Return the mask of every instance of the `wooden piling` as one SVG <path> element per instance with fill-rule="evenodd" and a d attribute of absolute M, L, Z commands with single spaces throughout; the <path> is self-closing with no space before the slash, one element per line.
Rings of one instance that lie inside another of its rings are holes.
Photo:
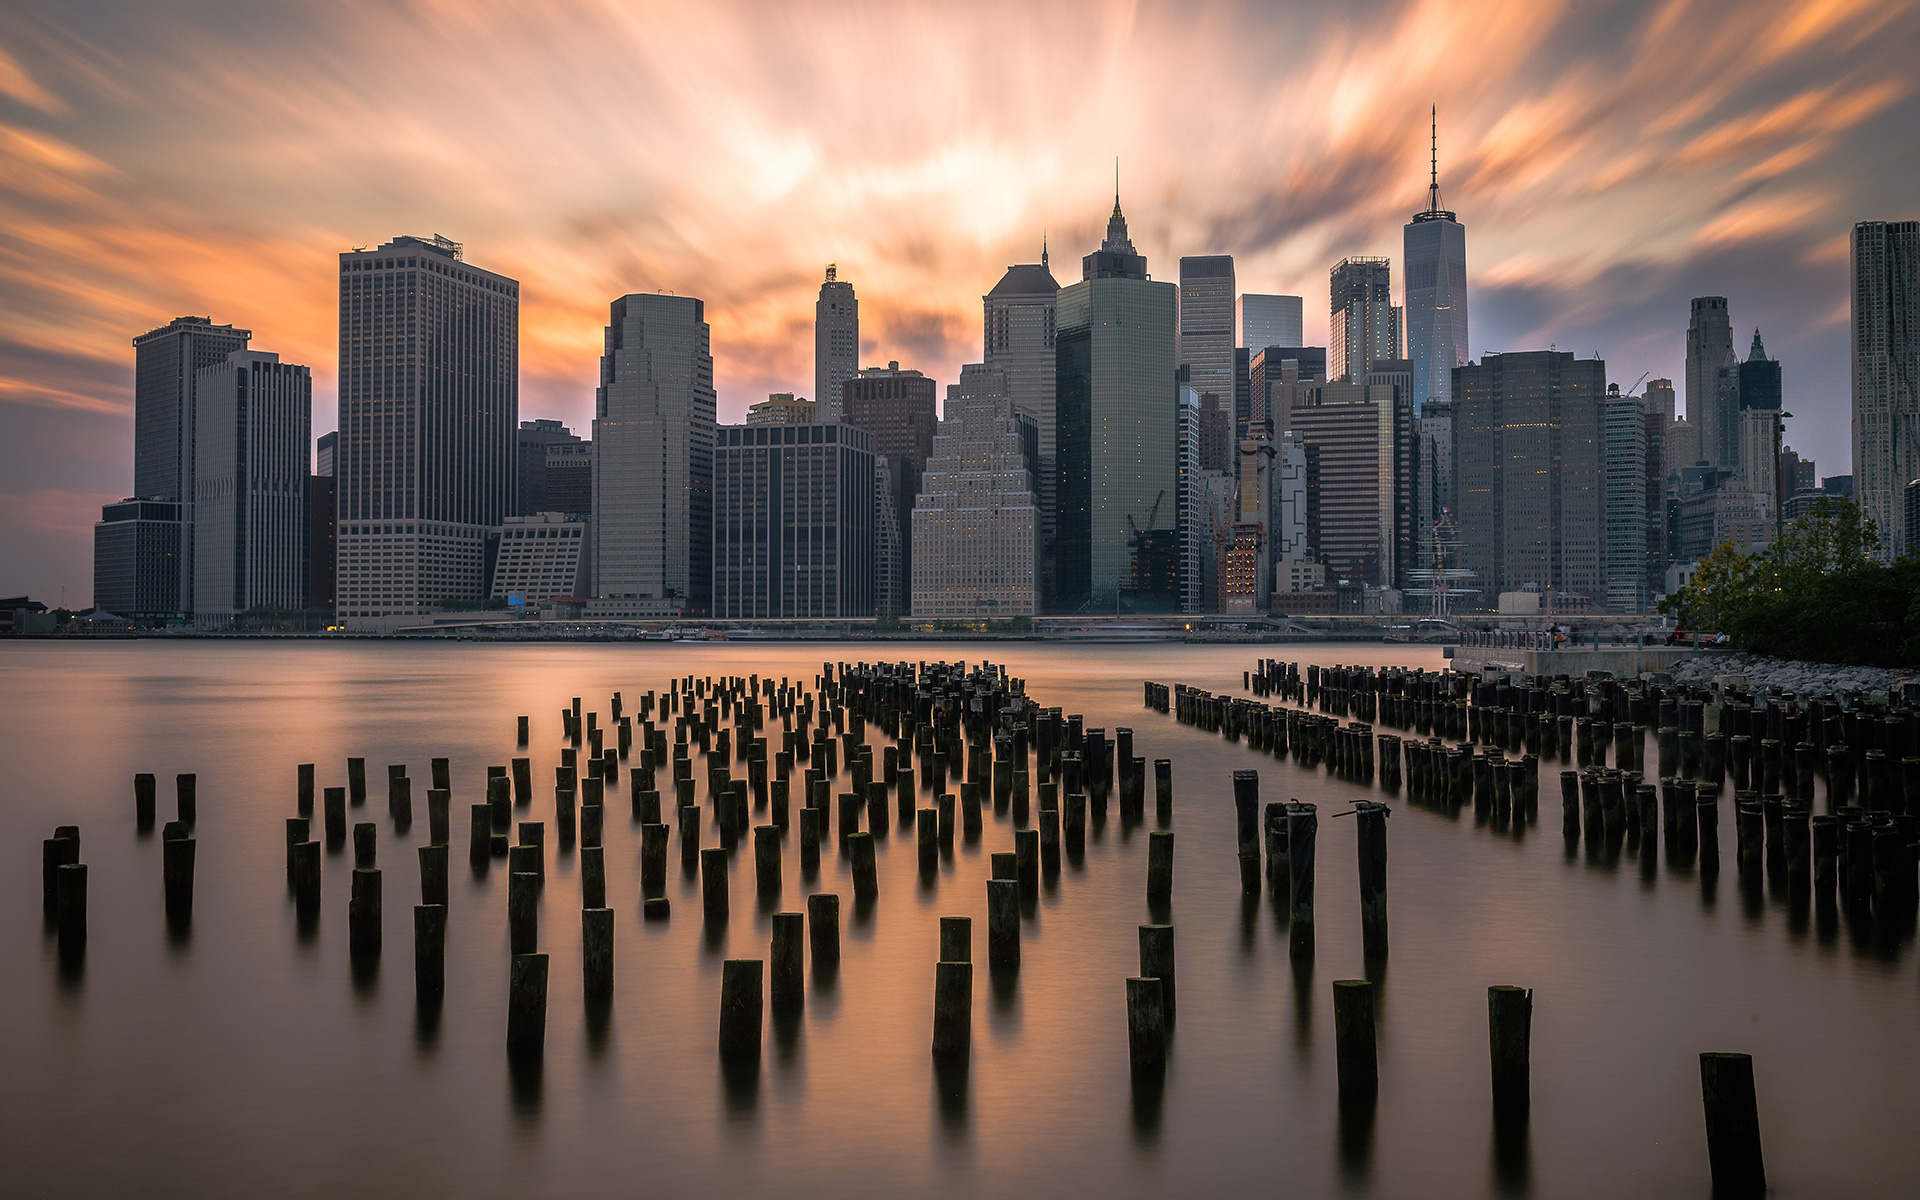
<path fill-rule="evenodd" d="M 764 964 L 762 960 L 731 959 L 723 961 L 718 1049 L 723 1060 L 738 1063 L 757 1061 L 761 1052 L 763 1017 L 762 987 Z"/>
<path fill-rule="evenodd" d="M 939 1059 L 963 1059 L 970 1054 L 972 979 L 972 962 L 947 960 L 943 957 L 936 965 L 932 1046 L 932 1054 Z"/>
<path fill-rule="evenodd" d="M 1261 889 L 1260 869 L 1261 855 L 1259 825 L 1258 772 L 1253 770 L 1235 770 L 1232 776 L 1233 797 L 1236 809 L 1237 842 L 1240 873 L 1243 893 L 1257 896 Z"/>
<path fill-rule="evenodd" d="M 377 866 L 377 826 L 369 821 L 353 825 L 353 843 L 354 865 L 356 869 L 370 869 Z"/>
<path fill-rule="evenodd" d="M 709 923 L 724 923 L 729 917 L 728 866 L 726 849 L 717 847 L 699 850 L 699 858 L 702 890 L 703 914 Z"/>
<path fill-rule="evenodd" d="M 807 897 L 807 915 L 810 951 L 816 972 L 837 967 L 840 955 L 840 938 L 839 925 L 840 899 L 837 894 L 815 893 Z"/>
<path fill-rule="evenodd" d="M 519 953 L 511 960 L 507 1039 L 509 1057 L 523 1061 L 538 1060 L 543 1054 L 546 1019 L 549 961 L 545 953 Z"/>
<path fill-rule="evenodd" d="M 1015 852 L 1018 871 L 1017 876 L 1020 895 L 1030 899 L 1038 897 L 1041 862 L 1041 833 L 1037 830 L 1016 830 L 1015 835 Z"/>
<path fill-rule="evenodd" d="M 143 832 L 150 830 L 154 825 L 156 818 L 156 779 L 152 773 L 139 773 L 134 776 L 134 784 L 136 808 L 136 824 L 138 829 Z M 309 796 L 306 812 L 311 810 L 311 797 Z"/>
<path fill-rule="evenodd" d="M 859 832 L 848 838 L 848 844 L 855 897 L 861 901 L 872 901 L 877 895 L 877 873 L 875 847 L 872 832 Z"/>
<path fill-rule="evenodd" d="M 1157 830 L 1150 833 L 1149 838 L 1147 881 L 1147 899 L 1149 903 L 1162 904 L 1170 902 L 1173 873 L 1174 832 Z"/>
<path fill-rule="evenodd" d="M 366 783 L 365 760 L 359 757 L 349 757 L 347 761 L 348 782 L 347 789 L 347 798 L 350 804 L 356 807 L 365 803 L 366 797 Z"/>
<path fill-rule="evenodd" d="M 444 957 L 447 907 L 444 903 L 423 903 L 414 907 L 416 1001 L 422 1005 L 437 1004 L 444 992 Z"/>
<path fill-rule="evenodd" d="M 484 868 L 491 857 L 492 827 L 492 811 L 489 804 L 477 803 L 470 806 L 470 822 L 469 855 L 471 865 L 476 868 Z"/>
<path fill-rule="evenodd" d="M 1161 980 L 1157 978 L 1127 978 L 1126 983 L 1126 1001 L 1128 1028 L 1130 1071 L 1136 1082 L 1153 1077 L 1164 1069 L 1166 1058 L 1167 1025 Z"/>
<path fill-rule="evenodd" d="M 378 957 L 382 941 L 381 918 L 381 872 L 374 868 L 357 868 L 352 872 L 349 915 L 350 952 L 354 958 Z"/>
<path fill-rule="evenodd" d="M 538 948 L 538 913 L 539 881 L 537 876 L 525 871 L 510 871 L 508 878 L 508 925 L 510 954 L 518 956 L 534 953 Z"/>
<path fill-rule="evenodd" d="M 821 843 L 825 838 L 826 814 L 821 808 L 807 807 L 800 810 L 800 857 L 803 876 L 810 877 L 818 870 Z"/>
<path fill-rule="evenodd" d="M 917 811 L 916 818 L 917 852 L 919 869 L 924 874 L 931 874 L 937 871 L 939 853 L 936 812 L 930 808 Z"/>
<path fill-rule="evenodd" d="M 445 907 L 449 902 L 449 850 L 445 845 L 430 845 L 417 848 L 421 880 L 422 904 Z"/>
<path fill-rule="evenodd" d="M 806 915 L 800 911 L 773 913 L 769 981 L 769 997 L 772 1008 L 777 1012 L 800 1009 L 804 1004 L 804 935 Z"/>
<path fill-rule="evenodd" d="M 756 885 L 758 891 L 764 895 L 777 894 L 781 887 L 781 849 L 778 829 L 771 824 L 755 826 L 753 833 Z"/>
<path fill-rule="evenodd" d="M 612 999 L 614 979 L 614 952 L 615 916 L 613 909 L 602 906 L 589 906 L 582 909 L 583 985 L 585 999 L 590 1004 L 605 1004 Z"/>
<path fill-rule="evenodd" d="M 1532 1004 L 1532 990 L 1512 985 L 1496 985 L 1488 988 L 1489 1040 L 1493 1102 L 1497 1113 L 1518 1113 L 1530 1106 L 1530 1035 Z"/>
<path fill-rule="evenodd" d="M 1715 1198 L 1764 1197 L 1766 1188 L 1757 1109 L 1757 1097 L 1750 1055 L 1733 1053 L 1703 1053 L 1699 1055 L 1709 1157 Z"/>
<path fill-rule="evenodd" d="M 75 862 L 61 864 L 55 871 L 55 918 L 59 944 L 63 952 L 72 953 L 84 947 L 87 937 L 88 867 L 83 864 Z"/>
<path fill-rule="evenodd" d="M 1374 986 L 1370 981 L 1349 979 L 1333 981 L 1334 1014 L 1339 1097 L 1343 1103 L 1369 1103 L 1377 1097 L 1378 1084 L 1376 1051 Z"/>
<path fill-rule="evenodd" d="M 307 841 L 293 847 L 294 887 L 297 911 L 304 920 L 318 916 L 321 895 L 321 858 L 320 843 L 313 841 Z"/>
<path fill-rule="evenodd" d="M 1166 1024 L 1171 1028 L 1176 1018 L 1175 953 L 1174 928 L 1171 924 L 1142 924 L 1138 928 L 1139 941 L 1140 977 L 1160 979 L 1162 998 Z"/>
<path fill-rule="evenodd" d="M 303 816 L 311 816 L 315 800 L 316 764 L 306 763 L 297 765 L 297 812 Z M 151 775 L 143 777 L 149 780 L 148 790 L 151 794 Z M 149 794 L 149 808 L 152 800 Z"/>
<path fill-rule="evenodd" d="M 1314 954 L 1314 884 L 1315 844 L 1317 836 L 1317 807 L 1311 803 L 1293 802 L 1289 804 L 1288 823 L 1289 869 L 1289 947 L 1290 957 L 1296 961 L 1311 959 Z"/>

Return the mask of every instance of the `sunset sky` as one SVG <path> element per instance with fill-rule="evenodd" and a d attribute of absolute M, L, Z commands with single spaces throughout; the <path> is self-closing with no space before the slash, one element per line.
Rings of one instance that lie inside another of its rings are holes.
<path fill-rule="evenodd" d="M 1175 279 L 1181 254 L 1233 253 L 1240 290 L 1303 294 L 1310 342 L 1325 342 L 1328 267 L 1347 254 L 1391 255 L 1399 291 L 1402 224 L 1425 201 L 1428 105 L 1438 104 L 1442 196 L 1467 227 L 1473 352 L 1557 348 L 1606 358 L 1612 380 L 1681 376 L 1689 296 L 1728 295 L 1742 356 L 1756 326 L 1784 365 L 1790 441 L 1829 475 L 1849 469 L 1847 237 L 1855 220 L 1920 218 L 1920 5 L 1879 0 L 1606 3 L 1092 4 L 909 4 L 61 3 L 0 2 L 0 592 L 82 607 L 91 602 L 91 523 L 132 485 L 132 337 L 184 313 L 253 328 L 255 347 L 314 368 L 314 433 L 335 427 L 337 253 L 409 232 L 464 241 L 469 261 L 522 281 L 520 414 L 588 426 L 607 303 L 622 293 L 663 289 L 706 299 L 723 421 L 776 389 L 811 393 L 813 296 L 828 261 L 859 290 L 864 362 L 898 359 L 947 383 L 980 354 L 980 298 L 1008 264 L 1035 259 L 1044 229 L 1063 284 L 1098 239 L 1110 206 L 1115 157 L 1133 238 L 1157 278 Z"/>

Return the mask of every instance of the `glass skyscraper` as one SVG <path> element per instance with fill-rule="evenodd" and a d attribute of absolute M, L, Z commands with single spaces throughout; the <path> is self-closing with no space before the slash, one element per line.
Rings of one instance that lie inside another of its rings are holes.
<path fill-rule="evenodd" d="M 1177 291 L 1173 284 L 1146 279 L 1146 259 L 1134 252 L 1117 197 L 1104 243 L 1083 260 L 1083 280 L 1062 289 L 1058 298 L 1056 369 L 1059 508 L 1055 552 L 1058 585 L 1057 612 L 1173 611 L 1178 607 L 1179 545 L 1177 518 Z"/>
<path fill-rule="evenodd" d="M 1414 215 L 1404 228 L 1405 314 L 1409 354 L 1413 367 L 1413 398 L 1417 415 L 1429 400 L 1450 401 L 1453 368 L 1469 363 L 1467 274 L 1464 227 L 1453 212 L 1442 209 L 1437 180 L 1437 155 L 1432 166 L 1427 209 Z"/>

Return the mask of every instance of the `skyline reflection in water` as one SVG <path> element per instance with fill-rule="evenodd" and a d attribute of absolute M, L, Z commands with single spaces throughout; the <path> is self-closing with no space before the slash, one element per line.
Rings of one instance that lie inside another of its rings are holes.
<path fill-rule="evenodd" d="M 1254 659 L 1441 667 L 1435 648 L 1366 646 L 1054 646 L 1024 643 L 520 645 L 140 641 L 0 647 L 0 709 L 9 736 L 0 813 L 0 1029 L 0 1153 L 17 1194 L 539 1195 L 597 1188 L 843 1196 L 1297 1191 L 1378 1196 L 1704 1194 L 1709 1188 L 1696 1055 L 1711 1048 L 1754 1054 L 1768 1175 L 1778 1193 L 1897 1192 L 1920 1160 L 1913 1145 L 1916 979 L 1910 940 L 1854 939 L 1847 924 L 1796 919 L 1782 898 L 1742 894 L 1732 863 L 1732 803 L 1721 803 L 1721 877 L 1642 858 L 1566 854 L 1546 773 L 1541 826 L 1501 831 L 1389 798 L 1391 958 L 1361 962 L 1353 822 L 1331 816 L 1380 793 L 1293 766 L 1141 707 L 1143 678 L 1236 694 Z M 862 913 L 833 838 L 823 846 L 818 883 L 802 882 L 796 836 L 787 839 L 778 900 L 756 896 L 750 853 L 733 855 L 730 921 L 704 928 L 697 880 L 668 852 L 669 921 L 640 920 L 637 831 L 622 795 L 607 805 L 608 903 L 617 910 L 614 1003 L 593 1015 L 581 997 L 578 857 L 551 834 L 560 709 L 576 694 L 605 720 L 614 689 L 629 700 L 685 674 L 812 678 L 825 660 L 981 660 L 1026 680 L 1029 695 L 1107 730 L 1133 728 L 1136 755 L 1174 760 L 1179 1013 L 1163 1087 L 1138 1096 L 1129 1088 L 1123 980 L 1137 972 L 1148 832 L 1109 817 L 1023 920 L 1020 971 L 1000 978 L 984 968 L 988 854 L 1012 848 L 1011 820 L 989 816 L 977 844 L 959 838 L 928 885 L 899 823 L 878 846 L 879 901 Z M 483 799 L 486 766 L 532 757 L 533 811 L 550 829 L 539 939 L 553 966 L 544 1063 L 516 1075 L 504 1054 L 507 961 L 504 863 L 475 875 L 464 862 L 468 806 Z M 347 756 L 368 760 L 369 803 L 349 818 L 378 822 L 386 950 L 375 968 L 355 974 L 345 945 L 350 850 L 324 854 L 321 919 L 303 933 L 284 883 L 283 818 L 294 814 L 295 764 L 318 763 L 319 787 L 343 785 Z M 714 1046 L 722 960 L 767 957 L 772 912 L 800 909 L 815 889 L 842 895 L 842 963 L 832 977 L 809 976 L 804 1014 L 769 1022 L 758 1071 L 723 1075 Z M 1321 805 L 1315 961 L 1289 962 L 1285 910 L 1240 896 L 1229 775 L 1258 769 L 1262 802 L 1298 798 Z M 411 949 L 429 758 L 452 758 L 453 859 L 444 1004 L 435 1017 L 415 1011 Z M 161 904 L 159 835 L 135 832 L 131 777 L 155 772 L 166 820 L 176 771 L 199 773 L 198 868 L 192 925 L 170 934 Z M 1531 1120 L 1496 1129 L 1489 1100 L 1485 987 L 1499 982 L 1535 988 Z M 940 915 L 974 917 L 973 1052 L 965 1071 L 936 1071 L 928 1050 Z M 1377 982 L 1381 1097 L 1371 1112 L 1342 1112 L 1335 1100 L 1331 981 L 1365 975 Z M 39 905 L 40 842 L 59 824 L 80 824 L 92 898 L 85 961 L 64 970 Z M 388 822 L 381 785 L 387 763 L 408 764 L 416 817 L 403 837 Z M 525 713 L 534 736 L 516 750 L 513 717 Z"/>

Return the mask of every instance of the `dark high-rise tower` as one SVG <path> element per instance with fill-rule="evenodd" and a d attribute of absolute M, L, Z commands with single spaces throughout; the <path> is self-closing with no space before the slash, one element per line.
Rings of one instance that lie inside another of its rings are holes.
<path fill-rule="evenodd" d="M 459 242 L 401 235 L 373 250 L 357 249 L 340 255 L 340 357 L 337 478 L 337 613 L 350 626 L 380 628 L 411 624 L 441 599 L 478 599 L 484 596 L 486 537 L 515 508 L 519 284 L 466 262 Z"/>
<path fill-rule="evenodd" d="M 1404 230 L 1405 314 L 1409 357 L 1413 365 L 1413 400 L 1418 413 L 1428 401 L 1450 400 L 1452 369 L 1469 363 L 1467 281 L 1464 227 L 1452 212 L 1442 209 L 1437 177 L 1437 121 L 1436 117 L 1427 208 L 1415 214 Z"/>
<path fill-rule="evenodd" d="M 1183 256 L 1180 260 L 1179 325 L 1179 361 L 1188 368 L 1188 381 L 1200 395 L 1213 394 L 1231 407 L 1235 392 L 1234 326 L 1235 296 L 1234 262 L 1230 255 Z"/>
<path fill-rule="evenodd" d="M 1400 308 L 1391 303 L 1391 261 L 1383 257 L 1350 257 L 1337 264 L 1330 273 L 1330 343 L 1327 369 L 1329 381 L 1345 380 L 1360 383 L 1378 359 L 1400 359 Z"/>
<path fill-rule="evenodd" d="M 1685 406 L 1687 419 L 1698 431 L 1700 446 L 1699 457 L 1709 465 L 1736 468 L 1739 461 L 1738 438 L 1739 423 L 1738 360 L 1734 352 L 1727 298 L 1716 296 L 1693 298 L 1686 344 Z"/>
<path fill-rule="evenodd" d="M 815 349 L 815 401 L 818 408 L 818 420 L 823 423 L 839 421 L 843 383 L 858 374 L 859 338 L 858 300 L 851 282 L 838 280 L 836 265 L 828 264 L 816 304 Z"/>

